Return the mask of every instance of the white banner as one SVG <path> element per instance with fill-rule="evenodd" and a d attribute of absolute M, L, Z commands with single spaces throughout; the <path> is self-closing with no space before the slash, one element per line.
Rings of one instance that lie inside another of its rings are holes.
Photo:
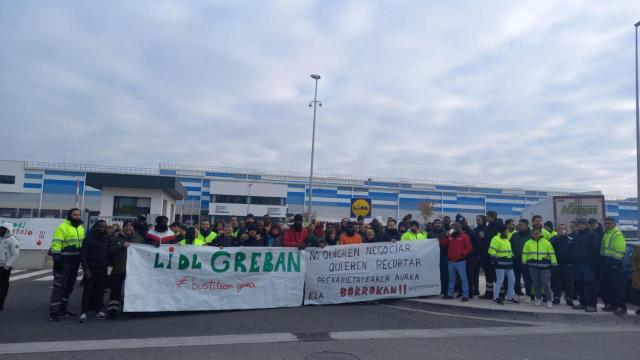
<path fill-rule="evenodd" d="M 158 248 L 146 245 L 133 245 L 128 248 L 126 273 L 124 311 L 129 312 L 164 311 L 217 310 L 268 308 L 301 306 L 303 301 L 305 262 L 302 252 L 294 248 L 276 248 L 248 247 L 219 249 L 215 247 L 173 246 L 162 246 Z"/>
<path fill-rule="evenodd" d="M 46 218 L 0 218 L 0 223 L 8 222 L 13 224 L 13 233 L 19 241 L 19 245 L 21 249 L 32 250 L 48 250 L 50 246 L 53 235 L 56 228 L 64 219 Z"/>
<path fill-rule="evenodd" d="M 343 246 L 330 246 L 323 249 L 305 249 L 307 270 L 306 275 L 304 305 L 312 305 L 367 301 L 390 298 L 405 298 L 440 294 L 439 251 L 438 241 L 431 239 L 426 240 L 402 241 L 391 243 L 377 243 Z"/>

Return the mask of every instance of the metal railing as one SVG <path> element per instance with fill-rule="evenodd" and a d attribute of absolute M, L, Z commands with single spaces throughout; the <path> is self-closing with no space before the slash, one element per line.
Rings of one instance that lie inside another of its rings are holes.
<path fill-rule="evenodd" d="M 158 169 L 133 167 L 117 166 L 94 165 L 88 164 L 59 163 L 51 162 L 42 162 L 24 161 L 25 168 L 30 169 L 62 170 L 67 171 L 97 172 L 126 174 L 145 175 L 160 175 L 160 170 Z"/>

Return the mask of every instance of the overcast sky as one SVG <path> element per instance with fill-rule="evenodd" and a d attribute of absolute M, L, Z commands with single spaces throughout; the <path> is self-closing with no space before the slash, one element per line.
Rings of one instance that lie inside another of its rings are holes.
<path fill-rule="evenodd" d="M 634 23 L 640 20 L 640 1 L 445 1 L 441 2 L 413 1 L 55 1 L 0 1 L 0 115 L 3 137 L 2 158 L 9 159 L 155 167 L 162 162 L 301 171 L 308 171 L 311 145 L 313 81 L 308 74 L 320 73 L 319 98 L 325 105 L 318 112 L 315 171 L 370 176 L 445 179 L 476 182 L 555 186 L 585 186 L 604 190 L 607 195 L 635 195 Z"/>

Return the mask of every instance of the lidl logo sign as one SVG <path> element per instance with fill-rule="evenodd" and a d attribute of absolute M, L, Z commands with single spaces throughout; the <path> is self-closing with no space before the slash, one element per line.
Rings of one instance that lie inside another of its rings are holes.
<path fill-rule="evenodd" d="M 371 199 L 367 198 L 351 198 L 351 217 L 356 217 L 360 216 L 367 217 L 371 217 L 372 206 L 371 205 Z"/>

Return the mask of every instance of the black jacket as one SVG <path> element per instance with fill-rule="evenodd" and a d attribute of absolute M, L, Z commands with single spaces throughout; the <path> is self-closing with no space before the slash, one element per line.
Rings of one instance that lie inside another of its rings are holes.
<path fill-rule="evenodd" d="M 210 243 L 211 246 L 222 247 L 231 247 L 238 246 L 237 241 L 237 239 L 233 237 L 227 237 L 223 235 L 221 235 L 215 238 L 213 242 Z"/>
<path fill-rule="evenodd" d="M 100 234 L 96 231 L 93 231 L 90 236 L 85 238 L 83 242 L 82 253 L 82 263 L 83 269 L 96 268 L 107 268 L 110 262 L 109 249 L 112 237 L 107 234 Z"/>
<path fill-rule="evenodd" d="M 551 244 L 553 245 L 559 267 L 573 267 L 572 250 L 574 240 L 571 236 L 564 236 L 556 235 L 550 239 Z"/>
<path fill-rule="evenodd" d="M 385 228 L 384 233 L 386 241 L 390 242 L 396 240 L 394 241 L 399 241 L 401 238 L 401 234 L 398 229 L 392 230 Z"/>
<path fill-rule="evenodd" d="M 573 245 L 571 249 L 571 256 L 574 264 L 589 265 L 596 266 L 599 256 L 600 249 L 599 246 L 599 240 L 597 234 L 593 231 L 589 229 L 585 229 L 584 231 L 578 231 L 574 238 Z"/>
<path fill-rule="evenodd" d="M 126 271 L 126 260 L 127 250 L 124 246 L 125 242 L 141 244 L 144 244 L 144 239 L 136 232 L 129 238 L 125 237 L 122 233 L 118 233 L 116 236 L 111 239 L 109 246 L 109 253 L 113 267 L 112 274 L 124 274 Z"/>
<path fill-rule="evenodd" d="M 527 231 L 523 233 L 519 231 L 512 235 L 510 242 L 511 242 L 512 250 L 514 255 L 514 259 L 516 263 L 521 263 L 523 250 L 525 244 L 531 237 L 531 231 Z"/>
<path fill-rule="evenodd" d="M 264 241 L 261 237 L 259 240 L 256 236 L 252 238 L 250 237 L 244 241 L 240 240 L 238 241 L 236 246 L 256 247 L 260 247 L 264 246 Z"/>

